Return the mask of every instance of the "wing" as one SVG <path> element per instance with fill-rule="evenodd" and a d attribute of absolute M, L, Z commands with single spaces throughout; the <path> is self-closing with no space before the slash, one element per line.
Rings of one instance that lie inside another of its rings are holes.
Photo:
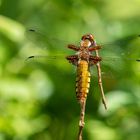
<path fill-rule="evenodd" d="M 111 43 L 106 43 L 101 45 L 102 49 L 100 51 L 99 49 L 99 54 L 102 58 L 101 65 L 103 73 L 112 73 L 112 76 L 113 75 L 117 75 L 117 76 L 121 75 L 124 73 L 129 73 L 130 68 L 132 68 L 132 65 L 140 66 L 140 36 L 138 35 L 131 35 L 115 41 Z M 137 70 L 136 68 L 136 72 L 138 72 L 140 71 L 139 67 Z M 114 71 L 115 74 L 113 74 Z M 123 73 L 122 74 L 118 74 L 121 73 Z"/>
<path fill-rule="evenodd" d="M 137 59 L 135 60 L 139 59 L 140 55 L 140 35 L 132 35 L 125 37 L 117 40 L 111 43 L 98 44 L 102 47 L 102 51 L 100 51 L 100 54 L 103 56 L 114 57 L 127 59 L 128 57 L 128 59 L 132 58 L 133 59 Z"/>
<path fill-rule="evenodd" d="M 69 43 L 70 45 L 70 42 L 66 40 L 64 40 L 58 36 L 57 37 L 54 35 L 50 35 L 50 34 L 48 35 L 47 33 L 43 33 L 36 29 L 26 29 L 25 36 L 26 34 L 27 39 L 34 43 L 34 44 L 38 45 L 38 48 L 43 49 L 49 51 L 53 51 L 53 53 L 55 52 L 56 54 L 56 52 L 60 54 L 60 53 L 64 53 L 68 51 L 67 46 Z M 78 46 L 77 42 L 76 44 L 75 42 L 74 44 Z"/>
<path fill-rule="evenodd" d="M 99 43 L 99 44 L 102 48 L 103 49 L 99 50 L 99 55 L 102 57 L 101 66 L 103 77 L 108 78 L 113 77 L 122 73 L 126 71 L 129 71 L 129 67 L 132 63 L 137 64 L 140 60 L 140 46 L 140 42 L 139 35 L 132 35 L 118 40 L 111 43 Z M 55 38 L 49 37 L 52 35 L 47 35 L 47 33 L 44 34 L 34 29 L 27 29 L 26 33 L 27 38 L 32 41 L 38 49 L 42 51 L 36 51 L 35 49 L 36 47 L 31 47 L 33 48 L 29 50 L 30 54 L 28 52 L 27 60 L 31 62 L 33 60 L 34 62 L 39 61 L 47 65 L 60 65 L 64 64 L 66 65 L 70 65 L 66 59 L 64 58 L 68 55 L 71 55 L 75 53 L 75 52 L 67 48 L 68 43 L 70 42 L 60 39 L 59 40 L 56 36 Z M 96 71 L 94 70 L 93 74 Z"/>
<path fill-rule="evenodd" d="M 102 48 L 100 52 L 101 57 L 102 56 L 113 57 L 126 58 L 130 57 L 138 59 L 137 58 L 139 57 L 140 41 L 140 35 L 132 35 L 122 38 L 110 43 L 96 43 L 99 44 Z M 39 31 L 36 29 L 27 29 L 26 31 L 26 35 L 28 39 L 32 41 L 32 42 L 38 46 L 38 48 L 42 48 L 47 51 L 49 51 L 58 54 L 66 54 L 70 52 L 71 51 L 67 49 L 67 45 L 71 43 L 65 39 L 64 40 L 61 38 L 57 36 L 57 38 L 54 34 L 52 38 L 51 36 L 53 35 L 48 35 L 47 33 L 43 33 Z M 72 44 L 76 45 L 77 46 L 80 44 L 78 43 L 73 42 Z"/>

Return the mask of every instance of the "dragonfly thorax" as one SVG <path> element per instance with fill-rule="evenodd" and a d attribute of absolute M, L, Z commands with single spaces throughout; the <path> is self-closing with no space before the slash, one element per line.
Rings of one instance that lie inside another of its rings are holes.
<path fill-rule="evenodd" d="M 76 53 L 78 56 L 79 61 L 80 60 L 84 60 L 89 61 L 90 54 L 92 54 L 87 50 L 89 49 L 85 48 L 81 47 L 81 49 Z"/>
<path fill-rule="evenodd" d="M 91 46 L 92 44 L 90 40 L 86 39 L 87 40 L 81 40 L 80 45 L 82 47 L 87 48 Z"/>

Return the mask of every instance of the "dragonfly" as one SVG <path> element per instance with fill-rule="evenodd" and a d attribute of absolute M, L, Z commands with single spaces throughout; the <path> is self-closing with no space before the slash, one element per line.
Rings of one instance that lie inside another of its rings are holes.
<path fill-rule="evenodd" d="M 93 35 L 91 34 L 86 34 L 81 37 L 81 39 L 80 43 L 77 47 L 77 45 L 69 44 L 68 43 L 67 48 L 72 50 L 76 52 L 76 53 L 72 55 L 66 56 L 65 57 L 66 60 L 77 68 L 76 73 L 76 97 L 79 103 L 80 103 L 81 109 L 79 125 L 79 130 L 78 139 L 80 140 L 82 137 L 82 130 L 84 126 L 84 120 L 85 108 L 87 96 L 89 92 L 90 85 L 91 79 L 91 74 L 90 69 L 92 66 L 96 66 L 98 75 L 98 84 L 100 89 L 102 101 L 103 104 L 105 109 L 107 109 L 107 105 L 105 96 L 103 88 L 102 80 L 101 63 L 104 59 L 113 60 L 114 63 L 114 60 L 120 61 L 121 60 L 117 57 L 118 58 L 103 57 L 99 55 L 99 52 L 103 49 L 105 45 L 98 45 Z M 138 58 L 129 58 L 129 56 L 128 54 L 126 59 L 126 54 L 123 58 L 129 61 L 131 61 L 140 62 L 140 59 Z M 140 35 L 135 35 L 137 36 L 132 36 L 124 40 L 122 41 L 124 42 L 129 40 L 127 39 L 137 38 L 135 37 L 140 37 Z M 39 57 L 41 56 L 32 55 L 27 58 L 27 60 L 30 59 Z M 59 59 L 56 55 L 52 58 Z M 30 30 L 31 32 L 35 32 L 35 30 Z M 107 44 L 108 46 L 113 44 Z"/>

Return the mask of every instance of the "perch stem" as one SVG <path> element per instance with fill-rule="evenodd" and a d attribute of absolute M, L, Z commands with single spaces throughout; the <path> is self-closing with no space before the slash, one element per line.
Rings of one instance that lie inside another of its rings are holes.
<path fill-rule="evenodd" d="M 82 131 L 84 127 L 85 124 L 84 119 L 85 113 L 86 99 L 84 101 L 80 102 L 81 109 L 80 116 L 79 127 L 78 140 L 82 140 Z"/>

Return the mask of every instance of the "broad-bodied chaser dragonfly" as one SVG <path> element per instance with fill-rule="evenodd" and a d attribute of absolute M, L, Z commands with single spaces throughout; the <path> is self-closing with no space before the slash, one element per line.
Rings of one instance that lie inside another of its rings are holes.
<path fill-rule="evenodd" d="M 77 99 L 81 106 L 81 112 L 79 126 L 79 138 L 82 134 L 82 129 L 84 126 L 84 119 L 85 107 L 87 95 L 89 92 L 91 77 L 91 72 L 90 71 L 92 66 L 96 66 L 97 68 L 98 78 L 98 82 L 101 94 L 102 100 L 103 106 L 104 104 L 105 109 L 107 109 L 107 106 L 103 88 L 102 81 L 102 71 L 101 73 L 102 64 L 107 64 L 104 62 L 113 63 L 114 65 L 118 64 L 116 62 L 120 61 L 139 62 L 140 62 L 140 58 L 139 60 L 140 55 L 139 48 L 137 54 L 133 54 L 133 49 L 135 48 L 125 48 L 125 42 L 127 42 L 134 39 L 137 39 L 140 35 L 137 35 L 131 36 L 119 41 L 116 41 L 114 44 L 112 43 L 104 45 L 100 44 L 100 45 L 97 44 L 93 35 L 91 34 L 86 34 L 81 37 L 81 40 L 79 45 L 68 44 L 67 47 L 68 48 L 76 52 L 74 55 L 64 56 L 62 59 L 67 60 L 77 68 L 76 77 L 76 95 Z M 48 56 L 36 55 L 32 55 L 27 58 L 27 60 L 34 58 L 43 57 L 45 57 L 49 59 L 53 58 L 54 59 L 59 59 L 60 56 L 58 52 L 58 57 L 57 54 L 53 56 Z M 116 53 L 112 53 L 112 57 L 107 55 L 106 53 L 107 51 L 111 52 L 107 54 L 111 54 L 113 51 Z M 115 48 L 111 46 L 115 44 L 117 46 L 121 46 L 122 47 Z M 33 33 L 36 33 L 36 31 L 32 29 L 28 30 Z M 48 38 L 46 37 L 45 41 L 47 42 Z M 47 45 L 52 45 L 48 43 Z M 119 66 L 120 65 L 116 66 L 119 67 Z"/>

